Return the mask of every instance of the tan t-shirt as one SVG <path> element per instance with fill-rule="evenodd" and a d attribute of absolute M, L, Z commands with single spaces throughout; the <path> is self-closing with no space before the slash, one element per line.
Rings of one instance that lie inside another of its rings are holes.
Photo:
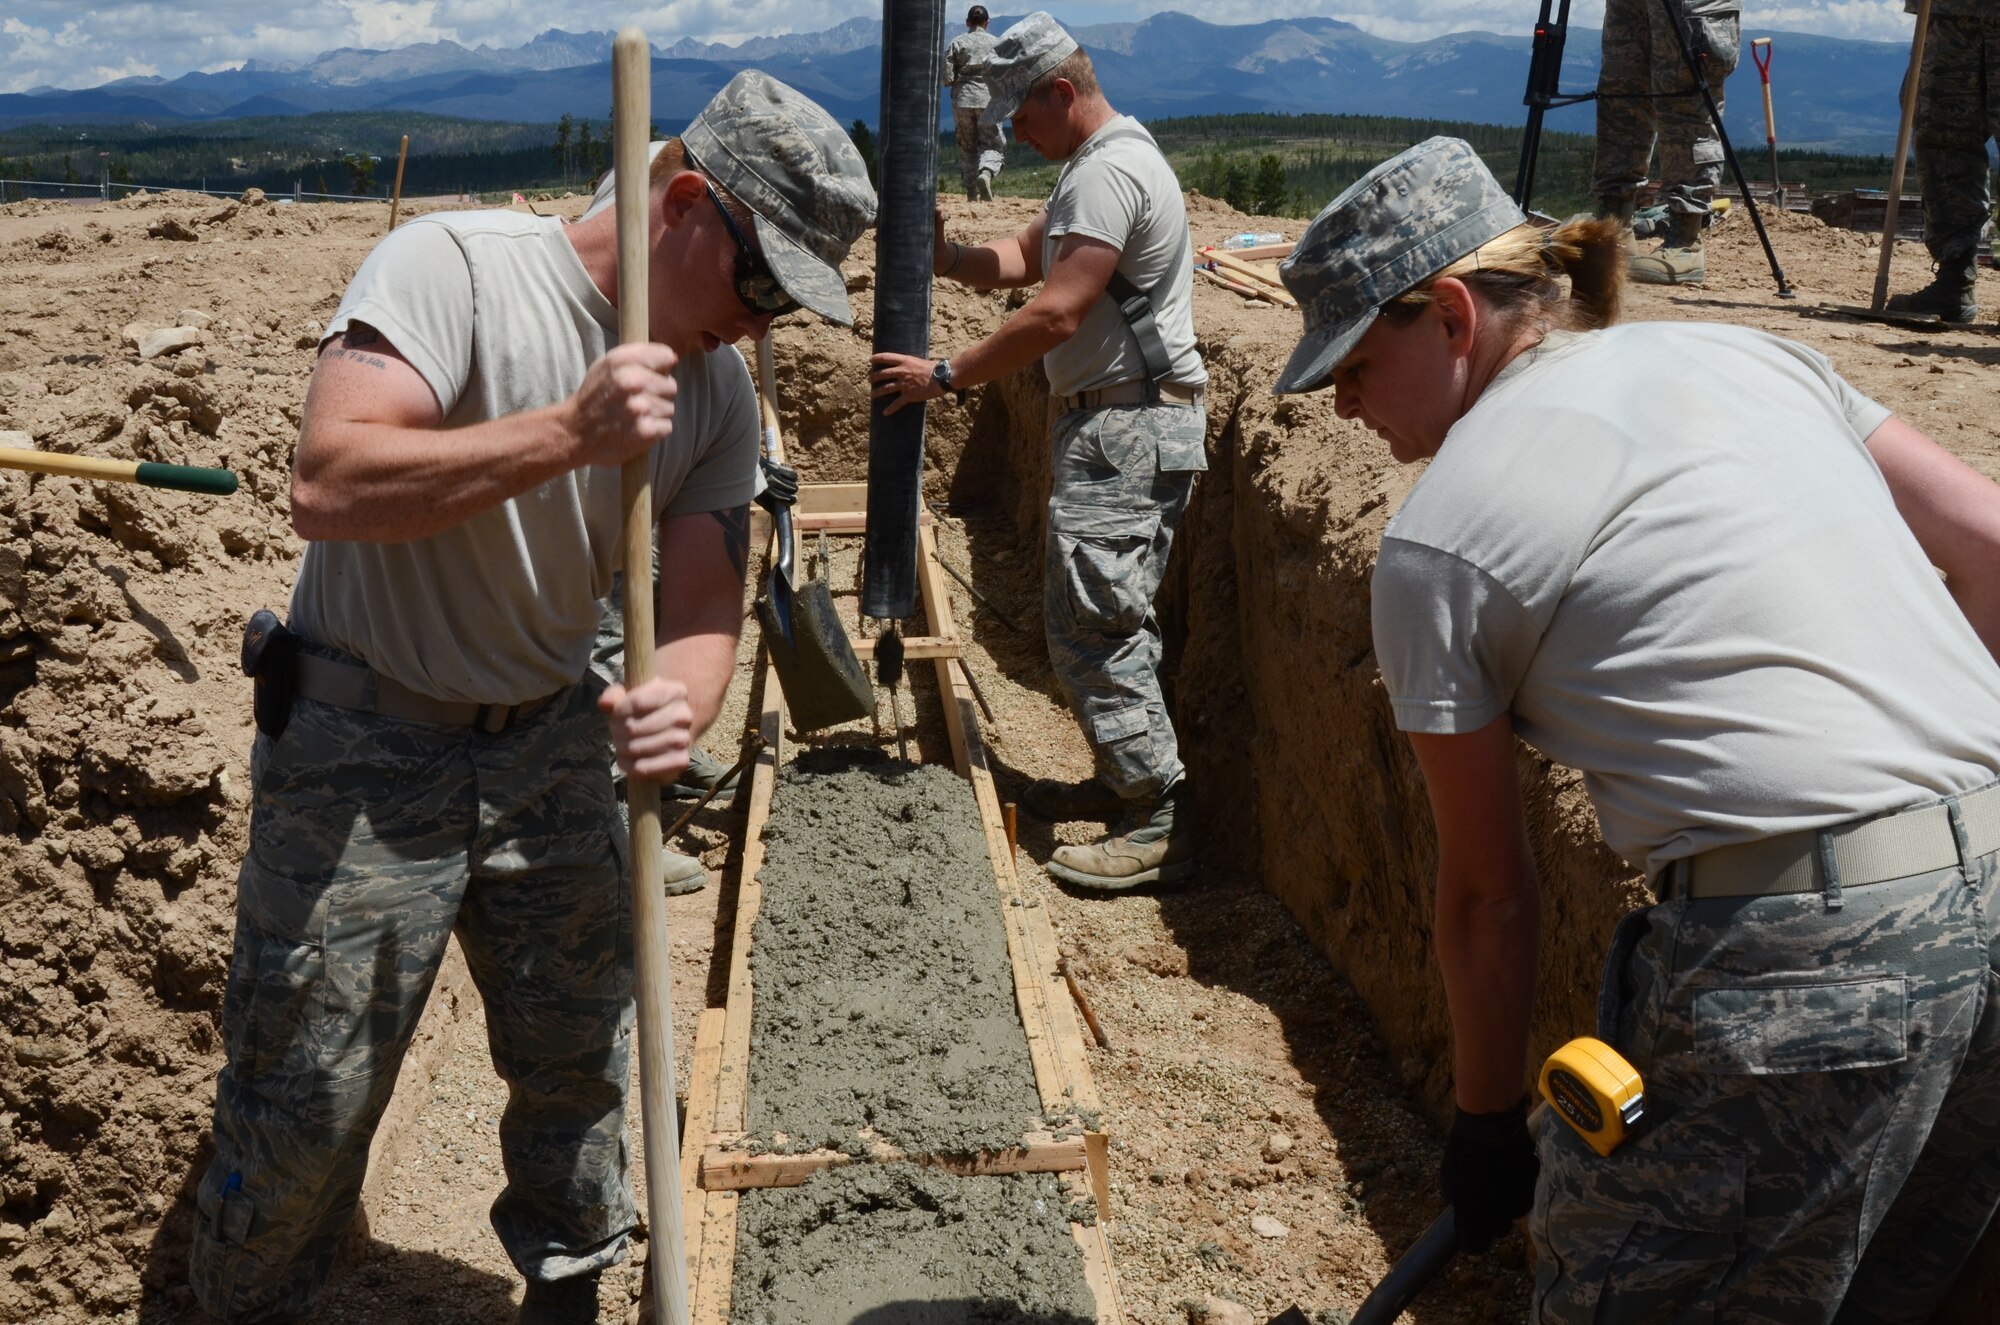
<path fill-rule="evenodd" d="M 1044 274 L 1052 270 L 1059 239 L 1074 232 L 1101 240 L 1121 250 L 1116 269 L 1139 290 L 1155 294 L 1155 317 L 1171 366 L 1167 380 L 1192 387 L 1207 382 L 1192 323 L 1192 268 L 1188 255 L 1188 224 L 1180 183 L 1149 134 L 1130 116 L 1116 116 L 1096 132 L 1066 164 L 1047 203 L 1042 261 Z M 1045 355 L 1044 364 L 1053 394 L 1070 395 L 1143 379 L 1146 368 L 1136 339 L 1108 293 L 1094 303 L 1073 335 Z"/>
<path fill-rule="evenodd" d="M 1852 389 L 1817 352 L 1770 335 L 1726 325 L 1632 324 L 1551 342 L 1512 361 L 1454 428 L 1387 528 L 1372 585 L 1376 654 L 1402 730 L 1445 734 L 1475 731 L 1508 711 L 1522 737 L 1554 760 L 1582 771 L 1608 845 L 1648 871 L 1709 848 L 1880 814 L 1978 787 L 2000 777 L 2000 673 L 1901 518 L 1864 442 L 1890 412 Z"/>
<path fill-rule="evenodd" d="M 520 703 L 578 681 L 587 667 L 603 598 L 619 559 L 621 473 L 616 467 L 590 467 L 570 472 L 440 533 L 402 543 L 312 542 L 307 548 L 289 611 L 292 629 L 352 654 L 414 690 L 449 701 Z M 416 218 L 393 232 L 366 259 L 325 332 L 331 338 L 356 320 L 378 329 L 429 383 L 443 409 L 446 430 L 558 402 L 576 391 L 590 365 L 618 342 L 616 309 L 592 283 L 557 219 L 490 210 Z M 654 518 L 737 508 L 751 499 L 757 477 L 758 421 L 746 365 L 733 347 L 680 359 L 674 435 L 651 451 Z"/>

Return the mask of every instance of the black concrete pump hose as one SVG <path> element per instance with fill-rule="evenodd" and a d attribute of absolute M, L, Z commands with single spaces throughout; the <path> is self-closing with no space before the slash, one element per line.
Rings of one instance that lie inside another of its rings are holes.
<path fill-rule="evenodd" d="M 873 350 L 925 357 L 930 353 L 931 295 L 944 18 L 942 0 L 887 0 L 884 11 L 883 69 L 878 141 L 879 197 Z M 910 617 L 915 611 L 925 416 L 922 404 L 885 414 L 886 399 L 876 398 L 871 412 L 867 515 L 861 606 L 863 614 L 891 622 Z M 890 687 L 900 678 L 902 649 L 892 627 L 877 650 L 879 680 Z"/>

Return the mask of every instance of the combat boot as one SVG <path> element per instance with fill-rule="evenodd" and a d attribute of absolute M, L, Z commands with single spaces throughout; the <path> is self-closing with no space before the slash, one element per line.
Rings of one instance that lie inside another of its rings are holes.
<path fill-rule="evenodd" d="M 1976 273 L 1976 255 L 1958 259 L 1948 259 L 1939 262 L 1934 279 L 1928 286 L 1911 293 L 1894 295 L 1886 301 L 1885 312 L 1920 315 L 1936 315 L 1947 324 L 1964 324 L 1972 322 L 1979 314 L 1975 297 Z"/>
<path fill-rule="evenodd" d="M 1187 820 L 1183 779 L 1167 790 L 1141 815 L 1135 815 L 1136 825 L 1127 832 L 1088 846 L 1064 845 L 1054 851 L 1047 867 L 1053 877 L 1080 888 L 1111 893 L 1149 884 L 1177 882 L 1190 875 L 1193 865 L 1192 829 Z"/>
<path fill-rule="evenodd" d="M 1668 286 L 1701 283 L 1705 281 L 1705 263 L 1701 230 L 1703 217 L 1676 214 L 1672 219 L 1672 231 L 1657 250 L 1632 257 L 1627 265 L 1633 283 Z"/>
<path fill-rule="evenodd" d="M 714 788 L 720 794 L 734 791 L 739 781 L 727 766 L 697 745 L 690 749 L 689 765 L 675 781 L 663 790 L 663 794 L 674 799 L 698 799 Z"/>
<path fill-rule="evenodd" d="M 975 183 L 975 199 L 981 201 L 992 201 L 994 196 L 992 188 L 993 174 L 988 171 L 982 170 L 978 173 Z"/>
<path fill-rule="evenodd" d="M 1048 822 L 1057 823 L 1075 820 L 1092 820 L 1109 821 L 1121 815 L 1128 807 L 1124 799 L 1097 776 L 1085 780 L 1068 782 L 1052 779 L 1037 779 L 1023 795 L 1022 802 L 1031 813 Z"/>
<path fill-rule="evenodd" d="M 699 859 L 670 850 L 663 850 L 663 887 L 666 896 L 679 896 L 697 892 L 705 886 L 707 879 L 707 872 Z"/>
<path fill-rule="evenodd" d="M 593 1273 L 552 1281 L 528 1281 L 518 1318 L 518 1325 L 597 1325 L 599 1318 L 598 1303 L 599 1273 Z"/>

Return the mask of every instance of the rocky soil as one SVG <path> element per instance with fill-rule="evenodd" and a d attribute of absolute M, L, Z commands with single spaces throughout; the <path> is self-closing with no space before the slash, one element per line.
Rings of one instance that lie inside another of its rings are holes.
<path fill-rule="evenodd" d="M 313 343 L 387 218 L 380 207 L 279 206 L 168 195 L 86 206 L 31 202 L 0 207 L 0 402 L 0 445 L 234 468 L 244 487 L 227 500 L 0 472 L 0 1322 L 173 1321 L 185 1316 L 184 1255 L 219 1051 L 217 1023 L 244 829 L 250 718 L 236 651 L 244 617 L 287 596 L 300 545 L 289 529 L 287 478 Z M 1419 781 L 1376 683 L 1367 631 L 1367 577 L 1382 526 L 1411 481 L 1374 437 L 1333 417 L 1330 400 L 1277 401 L 1267 393 L 1298 319 L 1200 284 L 1195 311 L 1212 377 L 1210 465 L 1165 594 L 1176 703 L 1206 836 L 1200 879 L 1182 891 L 1105 900 L 1063 893 L 1032 868 L 1057 839 L 1023 815 L 1024 882 L 1042 893 L 1112 1046 L 1092 1053 L 1114 1146 L 1113 1245 L 1130 1318 L 1145 1325 L 1263 1319 L 1295 1301 L 1338 1321 L 1436 1210 L 1434 1121 L 1445 1090 L 1443 997 L 1427 952 L 1428 819 Z M 404 1109 L 370 1186 L 366 1221 L 322 1308 L 326 1321 L 505 1321 L 519 1288 L 484 1216 L 499 1183 L 493 1124 L 499 1105 L 473 998 L 441 999 L 431 1054 L 406 1072 Z M 957 595 L 975 640 L 968 665 L 991 701 L 1003 799 L 1041 775 L 1080 776 L 1089 756 L 1050 679 L 1036 621 L 1045 388 L 1033 373 L 975 392 L 968 409 L 933 408 L 927 481 L 948 555 L 1021 630 Z M 1714 235 L 1707 288 L 1635 293 L 1630 316 L 1735 320 L 1817 345 L 1852 379 L 1989 474 L 2000 476 L 1991 326 L 1932 335 L 1823 315 L 1818 302 L 1866 303 L 1874 267 L 1872 242 L 1788 215 L 1772 226 L 1797 302 L 1777 301 L 1753 234 L 1737 219 Z M 1574 778 L 1523 750 L 1536 848 L 1550 896 L 1539 1035 L 1549 1045 L 1585 1026 L 1603 937 L 1642 889 L 1602 846 Z M 848 264 L 861 322 L 852 333 L 793 320 L 776 330 L 787 430 L 809 480 L 864 477 L 870 252 Z M 721 1001 L 716 936 L 731 924 L 725 888 L 673 900 L 676 1024 L 683 1083 L 696 1010 Z M 1421 1323 L 1519 1319 L 1527 1282 L 1519 1244 L 1457 1266 L 1413 1314 Z M 997 326 L 1010 299 L 940 288 L 933 343 L 951 350 Z M 945 203 L 954 239 L 980 239 L 1024 223 L 1029 205 Z M 1945 1320 L 1985 1319 L 2000 1297 L 1992 1238 Z M 1190 203 L 1197 240 L 1271 228 L 1198 198 Z M 724 868 L 734 819 L 716 809 L 680 845 Z M 747 698 L 740 685 L 709 747 L 732 752 Z M 637 1295 L 634 1270 L 606 1277 L 607 1320 Z M 1920 251 L 1901 246 L 1895 286 L 1926 279 Z M 2000 279 L 1982 272 L 1982 306 L 2000 309 Z"/>

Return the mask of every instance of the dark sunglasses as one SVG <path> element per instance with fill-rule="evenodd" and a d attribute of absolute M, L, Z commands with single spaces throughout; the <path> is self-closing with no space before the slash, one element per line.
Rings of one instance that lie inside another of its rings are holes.
<path fill-rule="evenodd" d="M 733 285 L 738 299 L 751 314 L 779 316 L 796 310 L 799 306 L 782 287 L 762 257 L 753 250 L 712 184 L 704 178 L 704 184 L 710 199 L 737 246 Z"/>

